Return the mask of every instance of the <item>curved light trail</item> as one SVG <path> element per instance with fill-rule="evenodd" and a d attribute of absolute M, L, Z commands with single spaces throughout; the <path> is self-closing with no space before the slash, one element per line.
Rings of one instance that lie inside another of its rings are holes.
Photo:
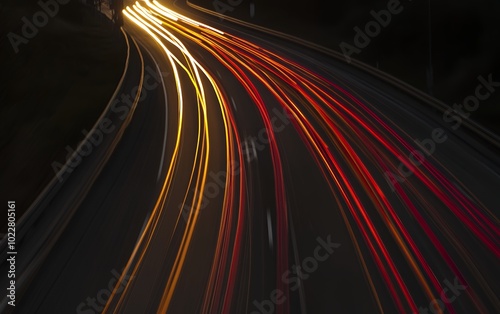
<path fill-rule="evenodd" d="M 168 313 L 174 299 L 182 297 L 176 293 L 182 275 L 189 271 L 187 263 L 203 205 L 203 192 L 208 188 L 210 166 L 214 159 L 214 147 L 223 147 L 224 180 L 218 225 L 210 226 L 218 231 L 212 254 L 207 261 L 210 265 L 203 289 L 203 299 L 185 302 L 199 302 L 199 313 L 232 313 L 255 310 L 252 295 L 260 275 L 249 271 L 259 259 L 247 245 L 253 240 L 249 168 L 242 150 L 245 134 L 241 133 L 236 111 L 236 105 L 232 106 L 226 88 L 195 51 L 190 50 L 195 45 L 210 55 L 232 75 L 233 84 L 238 84 L 254 105 L 253 111 L 259 115 L 267 140 L 265 153 L 271 160 L 274 211 L 272 217 L 274 237 L 270 236 L 274 259 L 272 284 L 282 295 L 283 302 L 275 305 L 277 314 L 303 311 L 308 308 L 304 284 L 300 285 L 300 299 L 283 280 L 283 274 L 307 256 L 299 253 L 292 232 L 289 204 L 291 195 L 286 186 L 284 161 L 286 157 L 270 109 L 278 108 L 289 115 L 294 131 L 315 162 L 336 202 L 329 210 L 339 211 L 357 255 L 359 271 L 363 273 L 373 298 L 374 310 L 381 312 L 418 313 L 422 298 L 429 302 L 442 299 L 443 291 L 449 291 L 441 275 L 468 288 L 457 302 L 444 302 L 444 307 L 433 309 L 434 313 L 460 313 L 462 304 L 481 313 L 492 307 L 500 311 L 495 282 L 478 266 L 469 246 L 475 242 L 497 263 L 500 256 L 498 217 L 473 195 L 464 195 L 467 188 L 439 160 L 431 156 L 418 160 L 421 165 L 415 166 L 415 151 L 419 149 L 397 122 L 379 112 L 366 97 L 342 86 L 291 59 L 244 39 L 186 17 L 154 1 L 137 2 L 123 12 L 128 20 L 156 42 L 169 62 L 174 74 L 177 98 L 177 132 L 173 151 L 160 195 L 123 274 L 130 273 L 132 277 L 120 294 L 116 288 L 104 309 L 104 313 L 120 313 L 126 308 L 126 300 L 134 297 L 132 290 L 143 266 L 144 258 L 153 251 L 151 243 L 163 232 L 170 234 L 164 252 L 171 252 L 165 265 L 168 275 L 161 283 L 161 297 L 155 306 L 157 313 Z M 182 162 L 192 165 L 181 208 L 191 208 L 184 224 L 182 211 L 177 212 L 174 230 L 165 231 L 157 228 L 166 211 L 179 210 L 168 201 L 177 177 L 182 176 L 179 165 L 183 144 L 195 147 L 189 160 L 184 156 Z M 397 172 L 402 166 L 412 170 L 412 176 L 402 183 L 383 175 Z M 186 125 L 184 116 L 186 106 L 196 106 L 198 125 Z M 224 138 L 213 136 L 213 125 L 223 125 Z M 195 130 L 197 139 L 188 145 L 187 129 Z M 457 234 L 458 230 L 464 231 L 468 234 Z"/>

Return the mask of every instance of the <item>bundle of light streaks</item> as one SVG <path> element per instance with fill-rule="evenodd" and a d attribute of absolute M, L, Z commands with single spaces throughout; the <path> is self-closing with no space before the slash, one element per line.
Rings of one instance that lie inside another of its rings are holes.
<path fill-rule="evenodd" d="M 210 82 L 210 87 L 218 98 L 221 110 L 221 121 L 225 127 L 226 147 L 226 161 L 234 160 L 235 148 L 240 145 L 234 141 L 239 141 L 238 136 L 233 136 L 225 109 L 226 106 L 219 90 L 210 74 L 199 64 L 185 48 L 180 40 L 164 29 L 155 27 L 156 19 L 145 20 L 143 10 L 135 5 L 135 10 L 128 8 L 123 14 L 151 36 L 161 46 L 173 69 L 177 89 L 178 101 L 178 124 L 175 147 L 172 156 L 161 192 L 153 211 L 130 258 L 123 274 L 130 273 L 132 277 L 136 276 L 143 260 L 148 251 L 150 243 L 154 238 L 158 221 L 165 209 L 165 205 L 177 167 L 182 135 L 185 128 L 183 115 L 185 106 L 179 68 L 188 75 L 196 92 L 198 111 L 198 136 L 195 155 L 193 156 L 192 169 L 189 180 L 189 185 L 181 207 L 188 203 L 191 210 L 185 227 L 180 223 L 182 216 L 180 212 L 177 218 L 176 228 L 183 229 L 182 239 L 178 247 L 177 254 L 169 277 L 164 290 L 159 311 L 166 312 L 184 264 L 185 259 L 198 218 L 202 200 L 201 192 L 197 192 L 189 199 L 188 190 L 203 191 L 207 178 L 207 169 L 210 153 L 210 145 L 209 120 L 207 116 L 206 89 L 202 81 L 202 75 Z M 119 286 L 115 288 L 104 310 L 106 312 L 119 312 L 123 305 L 129 290 L 134 281 L 130 280 L 126 285 L 123 292 L 118 293 Z M 229 192 L 224 195 L 223 217 L 239 216 L 240 209 L 234 213 L 233 198 Z M 184 60 L 179 60 L 167 47 L 161 39 L 177 48 L 184 55 Z M 228 238 L 223 236 L 233 226 L 221 224 L 220 243 Z M 225 185 L 225 191 L 234 189 L 235 184 L 230 178 Z M 226 171 L 229 173 L 232 166 L 228 161 Z M 232 260 L 238 255 L 238 251 L 234 250 Z M 239 179 L 244 182 L 244 174 L 242 174 Z M 227 254 L 228 250 L 220 250 Z M 241 188 L 239 192 L 244 191 L 241 184 Z M 233 245 L 238 246 L 237 241 Z"/>
<path fill-rule="evenodd" d="M 219 238 L 209 284 L 207 290 L 207 296 L 204 307 L 210 312 L 212 308 L 220 308 L 225 312 L 229 311 L 239 262 L 242 236 L 245 221 L 242 213 L 245 200 L 244 195 L 244 169 L 240 169 L 239 198 L 233 196 L 234 185 L 230 175 L 224 190 L 231 192 L 225 194 Z M 192 68 L 198 67 L 210 81 L 219 98 L 222 111 L 226 110 L 225 102 L 209 73 L 199 65 L 185 48 L 180 41 L 167 30 L 157 26 L 159 22 L 157 18 L 146 15 L 146 9 L 138 3 L 132 8 L 127 8 L 124 14 L 142 28 L 158 42 L 163 47 L 166 54 L 177 63 L 181 64 L 179 60 L 165 47 L 160 38 L 177 47 L 190 61 Z M 194 229 L 194 224 L 188 223 L 188 228 L 186 232 L 186 240 L 182 242 L 178 256 L 166 287 L 164 296 L 162 300 L 160 310 L 166 311 L 175 289 L 175 282 L 179 277 L 189 244 L 190 238 Z M 276 185 L 277 203 L 278 212 L 283 215 L 287 213 L 279 153 L 274 140 L 272 142 Z M 285 223 L 279 227 L 278 247 L 283 258 L 278 262 L 281 273 L 287 269 L 287 231 L 286 216 L 279 220 Z M 243 165 L 243 158 L 239 149 L 233 147 L 242 147 L 237 133 L 234 137 L 236 143 L 232 144 L 232 136 L 226 136 L 227 145 L 227 174 L 233 166 L 229 162 L 234 159 L 234 150 L 238 153 L 239 164 Z M 168 185 L 161 196 L 150 221 L 162 213 L 158 208 L 163 208 L 168 189 Z M 228 241 L 232 226 L 226 223 L 231 220 L 237 221 L 236 230 L 234 241 Z M 175 21 L 177 19 L 174 14 L 170 14 L 160 8 L 148 3 L 167 18 Z M 200 86 L 199 91 L 200 102 L 204 104 L 203 89 L 198 76 L 197 81 L 193 80 L 193 84 Z M 262 99 L 259 101 L 259 94 L 254 90 L 254 97 L 260 104 L 262 114 L 267 116 Z M 201 203 L 201 195 L 197 195 L 197 203 L 193 204 L 193 208 L 199 208 L 193 211 L 196 219 Z M 233 119 L 229 118 L 231 121 L 230 125 L 226 125 L 227 133 L 235 134 L 229 130 L 231 124 L 235 128 Z M 204 184 L 197 185 L 194 191 L 204 191 Z M 233 209 L 233 200 L 238 200 L 237 211 Z M 270 118 L 266 117 L 267 127 L 271 131 Z M 206 169 L 205 167 L 201 181 L 206 181 Z M 166 183 L 170 183 L 171 174 L 169 170 Z M 120 300 L 125 298 L 127 290 L 123 293 Z M 155 231 L 146 229 L 143 234 Z M 225 268 L 229 266 L 229 271 L 225 275 Z M 222 123 L 227 124 L 227 120 L 225 116 Z M 206 25 L 202 28 L 214 30 Z M 178 86 L 178 94 L 183 93 Z M 179 125 L 179 135 L 183 126 Z M 140 259 L 136 266 L 136 268 L 140 266 Z M 187 20 L 190 24 L 194 24 L 191 20 Z M 177 74 L 175 81 L 179 82 Z M 220 284 L 225 280 L 225 286 Z M 227 257 L 230 251 L 232 256 Z M 224 33 L 213 30 L 219 34 Z M 227 246 L 232 242 L 232 247 Z M 182 98 L 178 102 L 182 104 Z M 208 134 L 208 128 L 204 131 Z M 172 164 L 170 169 L 176 166 Z M 236 215 L 236 219 L 230 218 Z M 171 61 L 173 67 L 176 65 Z M 132 274 L 136 273 L 135 268 Z"/>
<path fill-rule="evenodd" d="M 196 89 L 200 114 L 199 153 L 194 159 L 191 179 L 195 181 L 196 191 L 203 191 L 206 180 L 210 148 L 205 90 L 200 77 L 206 76 L 217 96 L 226 133 L 226 173 L 231 173 L 231 160 L 237 160 L 243 165 L 243 157 L 238 148 L 241 144 L 232 110 L 222 91 L 210 74 L 189 52 L 179 38 L 190 40 L 212 54 L 239 82 L 255 105 L 266 128 L 273 167 L 276 209 L 276 288 L 284 292 L 286 301 L 276 308 L 278 313 L 288 313 L 290 309 L 288 288 L 280 278 L 289 266 L 289 221 L 281 158 L 269 111 L 254 82 L 259 81 L 292 118 L 293 125 L 328 182 L 349 232 L 380 313 L 395 307 L 399 313 L 419 312 L 409 281 L 418 281 L 421 292 L 431 301 L 439 298 L 444 288 L 436 265 L 428 261 L 428 250 L 423 248 L 428 244 L 439 257 L 440 267 L 444 266 L 464 285 L 469 286 L 469 280 L 464 274 L 472 274 L 480 290 L 498 305 L 498 298 L 492 288 L 489 278 L 476 268 L 468 250 L 459 240 L 445 218 L 427 198 L 422 189 L 428 192 L 472 234 L 479 243 L 491 251 L 496 258 L 500 257 L 498 220 L 476 197 L 469 198 L 449 179 L 451 175 L 438 161 L 424 160 L 420 167 L 412 167 L 412 162 L 407 156 L 416 149 L 407 136 L 368 105 L 363 98 L 296 63 L 248 41 L 226 33 L 178 14 L 155 1 L 138 3 L 125 11 L 125 15 L 152 37 L 162 46 L 176 74 L 179 109 L 179 123 L 176 150 L 168 171 L 163 189 L 152 216 L 128 266 L 137 268 L 147 248 L 147 240 L 154 235 L 155 221 L 163 209 L 174 172 L 178 147 L 182 131 L 182 93 L 177 66 L 189 74 Z M 217 245 L 202 307 L 202 313 L 231 313 L 234 309 L 234 287 L 239 276 L 242 253 L 241 243 L 245 228 L 245 170 L 242 165 L 238 183 L 231 175 L 227 176 Z M 201 195 L 195 195 L 192 201 L 192 211 L 158 310 L 162 313 L 167 311 L 180 274 L 198 217 Z M 405 185 L 395 184 L 395 198 L 380 174 L 396 170 L 399 163 L 414 170 L 414 178 Z M 388 232 L 407 264 L 396 261 L 387 247 L 383 234 Z M 404 213 L 416 221 L 424 239 L 414 237 L 401 217 Z M 486 312 L 485 305 L 474 289 L 470 287 L 465 293 L 479 312 Z M 185 56 L 186 66 L 165 47 L 164 41 L 175 47 Z M 391 296 L 393 305 L 381 300 L 380 294 L 387 291 Z M 460 256 L 466 266 L 463 271 L 459 266 L 452 256 Z M 452 313 L 456 313 L 453 303 L 448 302 L 445 309 Z M 384 221 L 384 232 L 375 224 L 374 219 Z M 381 277 L 386 287 L 376 286 Z M 376 265 L 377 273 L 368 264 Z M 429 222 L 429 216 L 439 227 Z M 126 291 L 120 298 L 126 298 Z"/>

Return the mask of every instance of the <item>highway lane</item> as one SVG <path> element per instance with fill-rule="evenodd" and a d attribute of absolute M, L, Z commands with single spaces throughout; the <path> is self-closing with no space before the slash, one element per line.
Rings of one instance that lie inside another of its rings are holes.
<path fill-rule="evenodd" d="M 175 254 L 183 251 L 186 234 L 197 222 L 195 217 L 188 218 L 190 207 L 196 207 L 203 200 L 199 191 L 203 191 L 203 178 L 210 168 L 223 169 L 225 158 L 224 140 L 225 136 L 224 122 L 216 120 L 223 118 L 218 110 L 215 95 L 203 92 L 210 87 L 210 82 L 199 77 L 201 73 L 193 70 L 196 66 L 188 61 L 190 56 L 183 56 L 181 51 L 176 50 L 171 58 L 186 61 L 180 65 L 172 63 L 173 72 L 177 82 L 169 86 L 177 86 L 179 117 L 177 124 L 179 128 L 171 134 L 179 134 L 175 142 L 179 149 L 170 158 L 172 166 L 168 168 L 167 179 L 144 232 L 145 236 L 138 244 L 136 254 L 132 256 L 128 264 L 135 279 L 129 283 L 123 292 L 117 297 L 116 304 L 109 303 L 132 313 L 152 310 L 163 296 L 163 286 L 168 285 L 170 267 L 174 268 L 176 263 Z M 205 238 L 207 251 L 201 251 L 200 258 L 204 258 L 211 246 L 208 234 Z M 212 202 L 222 204 L 223 195 L 221 192 Z M 220 145 L 210 155 L 210 160 L 206 157 L 213 148 L 214 143 Z M 127 295 L 143 295 L 140 299 L 135 298 L 129 299 Z M 218 123 L 210 123 L 213 119 Z M 206 101 L 205 97 L 213 101 Z M 200 271 L 204 265 L 200 265 Z"/>
<path fill-rule="evenodd" d="M 129 11 L 160 34 L 162 27 L 175 32 L 196 44 L 189 47 L 196 51 L 201 47 L 211 52 L 218 62 L 202 60 L 215 73 L 221 73 L 221 64 L 234 75 L 222 81 L 224 88 L 235 103 L 249 96 L 257 107 L 265 125 L 271 130 L 269 111 L 283 107 L 293 114 L 295 128 L 326 178 L 337 204 L 323 195 L 319 198 L 340 216 L 322 209 L 310 216 L 308 205 L 296 206 L 300 201 L 288 201 L 299 190 L 309 191 L 325 183 L 317 179 L 306 184 L 292 184 L 300 154 L 300 142 L 290 134 L 279 133 L 260 154 L 271 158 L 272 164 L 267 170 L 249 172 L 248 178 L 274 176 L 274 203 L 271 233 L 277 241 L 272 249 L 276 267 L 252 267 L 243 263 L 227 268 L 226 287 L 235 287 L 230 275 L 239 274 L 238 294 L 220 295 L 218 290 L 208 290 L 211 295 L 206 295 L 203 310 L 221 312 L 245 309 L 252 311 L 252 300 L 263 300 L 276 287 L 285 293 L 285 301 L 277 310 L 284 312 L 320 312 L 337 309 L 364 312 L 368 309 L 392 312 L 415 312 L 440 296 L 450 282 L 466 287 L 467 296 L 453 302 L 433 302 L 449 311 L 467 311 L 475 308 L 484 311 L 498 308 L 498 300 L 495 296 L 496 283 L 484 272 L 495 268 L 498 256 L 498 220 L 492 211 L 498 207 L 498 201 L 494 196 L 499 180 L 495 153 L 473 139 L 463 130 L 447 133 L 439 128 L 449 129 L 432 111 L 394 89 L 343 66 L 339 66 L 321 56 L 299 56 L 306 54 L 296 47 L 289 53 L 290 45 L 252 38 L 252 43 L 245 41 L 247 35 L 232 29 L 239 37 L 224 33 L 180 16 L 158 5 L 142 4 Z M 344 278 L 339 284 L 330 283 L 319 277 L 309 276 L 297 293 L 291 293 L 289 283 L 284 284 L 281 275 L 287 272 L 288 266 L 307 257 L 306 242 L 310 251 L 313 236 L 340 229 L 335 224 L 346 224 L 340 234 L 350 234 L 350 239 L 344 242 L 353 255 L 345 260 L 352 267 L 340 267 L 329 272 L 327 278 Z M 248 212 L 260 212 L 262 216 L 247 224 L 248 229 L 255 231 L 240 256 L 252 256 L 267 232 L 263 226 L 267 209 L 251 207 Z M 347 269 L 366 275 L 366 280 L 352 276 L 339 277 L 339 270 Z M 234 92 L 234 78 L 246 89 L 246 97 Z M 185 293 L 179 293 L 178 300 L 187 307 Z M 413 168 L 404 179 L 399 169 Z M 286 181 L 283 176 L 283 169 L 293 169 Z M 299 216 L 298 231 L 289 225 Z M 474 164 L 474 172 L 464 171 L 464 165 Z M 422 165 L 413 167 L 411 163 L 420 156 Z M 236 117 L 241 106 L 230 107 Z M 417 139 L 424 142 L 424 149 L 414 144 Z M 393 186 L 389 181 L 393 178 L 402 181 Z M 160 309 L 165 310 L 171 304 L 162 302 Z M 319 220 L 331 222 L 318 228 Z M 201 245 L 192 244 L 192 251 L 198 250 Z M 331 293 L 332 299 L 325 298 L 325 290 Z M 277 278 L 275 284 L 270 283 L 269 276 Z M 336 293 L 332 287 L 346 288 Z M 288 150 L 280 147 L 290 141 Z M 263 193 L 252 200 L 265 197 Z"/>
<path fill-rule="evenodd" d="M 217 19 L 182 11 L 209 27 L 184 17 L 158 3 L 141 3 L 127 10 L 126 30 L 140 41 L 146 63 L 164 73 L 169 110 L 165 121 L 163 89 L 157 88 L 139 107 L 119 146 L 20 302 L 18 312 L 143 313 L 375 313 L 408 313 L 429 310 L 434 305 L 450 313 L 498 312 L 498 211 L 500 200 L 494 196 L 500 184 L 498 154 L 463 128 L 451 130 L 433 110 L 373 77 L 307 49 L 239 27 L 220 24 Z M 443 134 L 423 143 L 430 155 L 414 141 L 432 138 L 436 128 L 442 128 L 448 138 L 443 141 Z M 412 165 L 411 153 L 419 150 L 425 158 L 421 165 Z M 109 282 L 119 272 L 123 276 L 111 294 Z M 166 143 L 163 130 L 166 121 L 168 130 Z"/>
<path fill-rule="evenodd" d="M 17 276 L 25 275 L 25 269 L 34 266 L 35 262 L 28 258 L 36 246 L 34 242 L 48 230 L 47 226 L 61 214 L 69 211 L 75 207 L 76 211 L 61 229 L 62 235 L 50 241 L 55 241 L 54 247 L 29 278 L 22 290 L 18 284 L 17 296 L 18 300 L 15 312 L 25 313 L 46 312 L 65 313 L 74 312 L 81 303 L 87 304 L 87 297 L 96 298 L 100 289 L 108 287 L 108 282 L 121 272 L 153 203 L 159 189 L 158 171 L 162 168 L 160 163 L 162 154 L 165 123 L 165 105 L 162 80 L 156 71 L 156 64 L 145 54 L 143 63 L 141 53 L 134 49 L 135 46 L 131 40 L 132 49 L 129 68 L 122 86 L 111 108 L 111 128 L 115 131 L 105 135 L 101 143 L 94 146 L 90 155 L 86 156 L 70 175 L 59 192 L 48 205 L 41 218 L 31 229 L 29 233 L 18 246 Z M 76 203 L 74 199 L 81 199 L 83 177 L 94 174 L 95 163 L 102 159 L 110 143 L 116 136 L 116 131 L 132 117 L 131 122 L 109 161 L 82 200 Z M 135 94 L 142 85 L 144 92 L 142 98 Z M 15 309 L 7 306 L 7 311 Z"/>

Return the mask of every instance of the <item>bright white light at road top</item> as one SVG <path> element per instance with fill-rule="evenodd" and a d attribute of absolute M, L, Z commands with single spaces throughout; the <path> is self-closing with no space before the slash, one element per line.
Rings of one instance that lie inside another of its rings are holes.
<path fill-rule="evenodd" d="M 189 18 L 169 9 L 163 6 L 159 3 L 157 1 L 153 1 L 153 4 L 160 10 L 166 14 L 169 15 L 174 16 L 172 17 L 177 18 L 184 22 L 200 27 L 206 28 L 216 32 L 222 35 L 224 34 L 224 32 L 205 24 L 197 22 Z M 148 6 L 152 6 L 150 2 L 146 2 Z"/>

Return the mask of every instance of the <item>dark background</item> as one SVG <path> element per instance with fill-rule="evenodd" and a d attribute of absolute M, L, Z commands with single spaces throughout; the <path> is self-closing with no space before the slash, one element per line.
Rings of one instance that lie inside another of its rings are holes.
<path fill-rule="evenodd" d="M 390 24 L 380 32 L 360 54 L 353 54 L 351 57 L 378 68 L 434 96 L 449 105 L 461 102 L 466 96 L 474 94 L 475 88 L 478 84 L 477 77 L 481 75 L 486 78 L 492 72 L 494 81 L 500 81 L 500 1 L 481 0 L 477 1 L 467 0 L 448 1 L 440 0 L 401 0 L 402 12 L 393 16 Z M 244 0 L 238 5 L 234 6 L 232 11 L 226 10 L 224 14 L 287 33 L 341 52 L 339 45 L 343 41 L 352 45 L 355 34 L 353 28 L 357 26 L 363 29 L 368 22 L 375 19 L 370 15 L 370 10 L 379 11 L 387 8 L 388 0 L 345 0 L 341 1 L 323 0 Z M 497 121 L 500 116 L 500 90 L 481 103 L 479 109 L 470 117 L 500 134 L 500 125 Z M 191 0 L 191 2 L 213 10 L 217 9 L 213 0 Z M 255 16 L 250 16 L 250 3 L 255 5 Z M 432 58 L 432 80 L 428 70 Z M 220 0 L 220 3 L 229 3 L 229 0 Z"/>
<path fill-rule="evenodd" d="M 82 130 L 90 130 L 108 103 L 122 74 L 126 55 L 126 45 L 122 34 L 109 20 L 77 1 L 59 5 L 59 9 L 54 17 L 48 19 L 48 23 L 38 29 L 38 33 L 26 43 L 18 45 L 19 51 L 15 52 L 7 36 L 11 32 L 22 36 L 23 16 L 31 21 L 34 14 L 42 10 L 37 1 L 29 0 L 0 1 L 0 199 L 3 205 L 12 200 L 16 201 L 18 218 L 31 205 L 35 198 L 55 175 L 52 162 L 64 164 L 66 160 L 66 146 L 75 147 L 83 137 Z M 1 217 L 0 233 L 6 231 L 7 215 Z"/>
<path fill-rule="evenodd" d="M 59 7 L 60 11 L 29 43 L 20 45 L 20 52 L 15 54 L 6 36 L 10 31 L 21 35 L 22 17 L 31 18 L 40 8 L 37 0 L 0 0 L 0 156 L 0 176 L 1 198 L 17 199 L 19 208 L 26 209 L 33 200 L 32 196 L 25 200 L 25 195 L 37 195 L 54 174 L 50 163 L 54 161 L 64 162 L 66 145 L 75 146 L 82 137 L 81 130 L 90 128 L 108 101 L 121 74 L 125 52 L 123 36 L 109 21 L 75 0 Z M 487 1 L 402 0 L 403 12 L 393 16 L 389 25 L 380 32 L 362 52 L 351 56 L 398 78 L 426 92 L 430 93 L 450 106 L 473 94 L 480 74 L 485 78 L 492 73 L 494 81 L 500 81 L 500 1 Z M 338 51 L 340 43 L 354 44 L 354 27 L 364 28 L 366 24 L 374 19 L 370 14 L 370 10 L 379 11 L 387 8 L 388 0 L 371 1 L 281 0 L 243 0 L 224 14 L 287 33 Z M 496 91 L 491 97 L 481 102 L 478 110 L 472 113 L 471 118 L 500 135 L 500 91 Z M 215 11 L 217 2 L 228 5 L 230 0 L 190 0 L 195 3 Z M 252 3 L 255 8 L 255 15 L 249 14 Z M 432 81 L 429 72 L 432 58 Z"/>

